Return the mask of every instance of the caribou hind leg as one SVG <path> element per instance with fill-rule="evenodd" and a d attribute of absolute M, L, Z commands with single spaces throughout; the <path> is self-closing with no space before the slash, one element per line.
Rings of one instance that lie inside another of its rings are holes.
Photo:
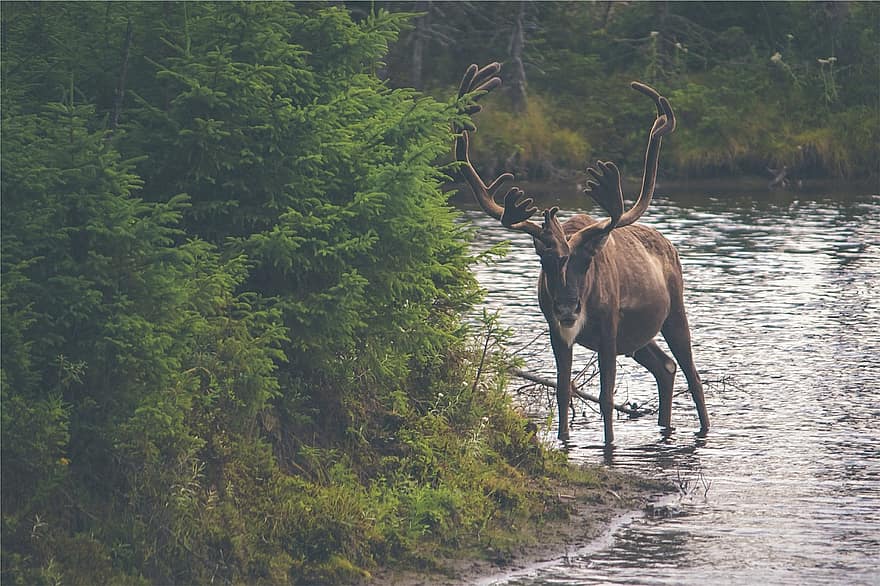
<path fill-rule="evenodd" d="M 652 341 L 634 353 L 632 357 L 655 377 L 658 388 L 659 400 L 658 425 L 666 430 L 672 430 L 671 423 L 671 414 L 673 391 L 673 386 L 676 369 L 675 362 L 660 348 L 656 342 Z"/>
<path fill-rule="evenodd" d="M 694 364 L 691 345 L 691 338 L 687 319 L 682 301 L 667 317 L 661 331 L 666 342 L 684 374 L 687 380 L 689 389 L 696 406 L 700 422 L 699 436 L 704 436 L 709 430 L 709 420 L 706 407 L 702 383 Z"/>

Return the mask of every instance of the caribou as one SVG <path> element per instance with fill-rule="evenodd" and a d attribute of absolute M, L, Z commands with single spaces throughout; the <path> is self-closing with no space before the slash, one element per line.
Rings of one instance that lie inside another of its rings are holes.
<path fill-rule="evenodd" d="M 662 137 L 675 130 L 676 119 L 668 100 L 646 84 L 632 81 L 631 87 L 655 101 L 657 114 L 649 134 L 641 190 L 633 206 L 625 211 L 620 172 L 615 163 L 601 161 L 586 170 L 589 177 L 583 190 L 604 210 L 608 217 L 599 220 L 580 213 L 561 223 L 557 217 L 558 207 L 545 208 L 541 226 L 530 219 L 538 210 L 519 187 L 510 187 L 500 205 L 494 198 L 502 185 L 515 177 L 506 171 L 486 185 L 469 158 L 469 134 L 477 129 L 470 119 L 455 127 L 455 158 L 461 173 L 483 211 L 507 228 L 531 235 L 541 266 L 538 282 L 538 304 L 549 326 L 551 344 L 557 368 L 558 439 L 569 440 L 568 410 L 575 387 L 571 378 L 573 349 L 575 343 L 597 352 L 600 378 L 599 400 L 606 446 L 613 445 L 613 398 L 618 354 L 632 357 L 656 378 L 659 396 L 658 423 L 665 433 L 671 431 L 671 413 L 676 362 L 684 373 L 700 420 L 699 436 L 705 436 L 710 426 L 701 380 L 693 361 L 690 331 L 684 305 L 682 268 L 674 245 L 653 228 L 636 223 L 650 205 L 655 188 Z M 474 100 L 501 85 L 499 62 L 480 68 L 472 64 L 463 76 L 458 94 L 463 114 L 471 115 L 482 109 Z M 654 340 L 661 333 L 675 361 Z"/>

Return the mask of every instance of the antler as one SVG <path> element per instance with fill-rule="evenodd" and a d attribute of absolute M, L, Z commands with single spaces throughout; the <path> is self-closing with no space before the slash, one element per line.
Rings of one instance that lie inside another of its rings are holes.
<path fill-rule="evenodd" d="M 501 85 L 501 80 L 497 75 L 501 68 L 501 64 L 497 62 L 493 63 L 478 69 L 477 65 L 473 64 L 469 66 L 460 84 L 458 95 L 459 100 L 468 94 L 479 92 L 474 98 L 478 98 Z M 462 108 L 462 112 L 470 116 L 479 112 L 483 108 L 478 104 L 471 104 Z M 463 128 L 474 132 L 476 128 L 470 120 L 463 123 Z M 462 130 L 462 127 L 454 126 L 456 132 Z"/>
<path fill-rule="evenodd" d="M 500 219 L 503 225 L 510 228 L 519 223 L 526 221 L 537 212 L 537 208 L 531 205 L 534 202 L 532 198 L 519 199 L 524 195 L 523 190 L 517 187 L 512 187 L 504 197 L 504 210 Z"/>
<path fill-rule="evenodd" d="M 644 170 L 641 190 L 638 199 L 631 209 L 624 214 L 617 226 L 624 226 L 634 223 L 644 213 L 651 202 L 656 184 L 656 178 L 658 170 L 660 149 L 663 135 L 672 133 L 677 125 L 674 113 L 668 100 L 651 87 L 639 82 L 635 81 L 630 84 L 632 88 L 652 98 L 655 102 L 657 109 L 657 115 L 649 135 L 648 145 L 646 150 Z"/>
<path fill-rule="evenodd" d="M 651 202 L 655 188 L 662 137 L 675 129 L 675 117 L 668 100 L 648 85 L 633 81 L 630 87 L 655 100 L 658 115 L 650 131 L 641 190 L 638 198 L 633 207 L 624 213 L 622 189 L 619 168 L 612 162 L 597 161 L 597 166 L 586 169 L 590 177 L 584 190 L 608 213 L 609 217 L 585 227 L 568 239 L 572 248 L 598 232 L 609 232 L 615 228 L 630 225 L 641 217 Z M 456 160 L 461 163 L 462 175 L 471 188 L 479 205 L 490 216 L 500 221 L 506 227 L 527 233 L 543 241 L 552 233 L 559 232 L 555 215 L 558 209 L 545 210 L 543 228 L 529 220 L 537 211 L 531 198 L 524 198 L 524 192 L 517 187 L 510 188 L 505 196 L 503 207 L 495 201 L 495 194 L 504 182 L 515 177 L 510 173 L 502 173 L 487 186 L 469 159 L 469 133 L 477 129 L 470 120 L 453 127 L 460 134 L 456 137 L 455 148 Z M 474 100 L 502 85 L 498 75 L 501 68 L 500 63 L 494 62 L 480 69 L 473 63 L 463 76 L 459 89 L 458 99 L 474 93 Z M 482 110 L 482 106 L 473 103 L 462 107 L 461 112 L 470 116 Z"/>
<path fill-rule="evenodd" d="M 590 224 L 571 237 L 570 242 L 572 249 L 585 239 L 598 232 L 609 232 L 615 228 L 630 225 L 639 219 L 647 209 L 652 199 L 656 183 L 662 137 L 674 131 L 676 123 L 675 116 L 667 99 L 654 89 L 642 83 L 633 81 L 630 87 L 654 99 L 657 109 L 657 116 L 651 129 L 645 157 L 645 164 L 641 190 L 638 198 L 633 207 L 623 213 L 623 195 L 619 170 L 613 162 L 597 161 L 597 167 L 589 167 L 586 172 L 591 176 L 584 191 L 589 195 L 609 214 L 609 218 Z"/>
<path fill-rule="evenodd" d="M 587 173 L 593 177 L 588 180 L 584 192 L 591 196 L 610 216 L 605 229 L 609 231 L 617 226 L 623 212 L 623 200 L 620 171 L 613 162 L 597 161 L 598 169 L 591 167 L 587 169 Z"/>
<path fill-rule="evenodd" d="M 504 207 L 500 206 L 494 199 L 495 193 L 504 182 L 515 177 L 510 173 L 502 173 L 487 186 L 469 159 L 469 132 L 477 130 L 472 122 L 466 121 L 459 127 L 453 127 L 461 133 L 456 137 L 455 148 L 456 160 L 461 163 L 463 177 L 471 188 L 479 205 L 490 216 L 500 221 L 505 226 L 512 229 L 525 232 L 537 238 L 542 238 L 542 228 L 529 220 L 537 211 L 530 197 L 519 201 L 524 194 L 522 190 L 517 187 L 510 188 L 504 198 Z M 470 65 L 462 79 L 458 94 L 459 99 L 469 94 L 480 92 L 487 93 L 501 85 L 501 79 L 495 75 L 501 70 L 501 63 L 494 62 L 480 69 L 474 64 Z M 481 105 L 471 104 L 462 108 L 464 114 L 475 114 L 481 110 Z M 475 99 L 484 94 L 477 94 Z"/>

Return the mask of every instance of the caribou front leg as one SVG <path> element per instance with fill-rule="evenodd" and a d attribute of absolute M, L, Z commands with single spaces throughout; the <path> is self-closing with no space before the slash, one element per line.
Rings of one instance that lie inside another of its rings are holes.
<path fill-rule="evenodd" d="M 551 330 L 551 344 L 554 354 L 557 370 L 557 384 L 556 388 L 559 419 L 558 439 L 566 442 L 569 438 L 568 411 L 572 395 L 571 388 L 573 384 L 571 378 L 573 350 L 569 345 Z"/>
<path fill-rule="evenodd" d="M 614 443 L 613 420 L 613 398 L 616 376 L 616 339 L 612 336 L 605 335 L 602 340 L 598 352 L 598 361 L 600 377 L 600 390 L 599 399 L 604 428 L 604 438 L 606 447 Z"/>

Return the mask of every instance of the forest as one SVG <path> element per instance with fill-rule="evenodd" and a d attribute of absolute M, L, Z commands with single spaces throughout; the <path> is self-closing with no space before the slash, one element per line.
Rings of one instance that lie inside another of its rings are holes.
<path fill-rule="evenodd" d="M 796 178 L 876 178 L 880 169 L 880 10 L 875 2 L 447 2 L 423 1 L 380 3 L 390 10 L 411 10 L 419 14 L 388 55 L 386 72 L 392 84 L 418 88 L 437 96 L 446 96 L 466 62 L 504 61 L 505 95 L 483 115 L 475 147 L 481 161 L 516 172 L 518 178 L 544 180 L 570 176 L 598 158 L 639 165 L 647 119 L 641 103 L 627 85 L 634 79 L 655 85 L 674 105 L 680 123 L 674 140 L 664 148 L 663 173 L 670 178 L 764 176 L 769 168 L 787 166 Z M 352 3 L 355 15 L 368 6 Z"/>
<path fill-rule="evenodd" d="M 876 178 L 879 173 L 880 4 L 870 3 L 421 2 L 360 3 L 20 2 L 1 4 L 2 133 L 0 244 L 2 566 L 3 584 L 350 583 L 389 563 L 429 568 L 435 556 L 466 549 L 501 551 L 511 543 L 510 527 L 562 515 L 553 482 L 596 482 L 595 476 L 567 467 L 564 454 L 543 445 L 503 389 L 514 358 L 504 350 L 505 333 L 491 314 L 475 320 L 482 294 L 470 268 L 489 259 L 470 252 L 471 229 L 450 204 L 452 124 L 466 118 L 454 87 L 469 62 L 504 61 L 504 90 L 481 119 L 475 147 L 484 159 L 533 179 L 572 174 L 596 157 L 636 163 L 644 144 L 644 104 L 627 87 L 632 78 L 658 85 L 677 108 L 680 127 L 663 156 L 672 176 L 759 174 L 784 164 L 803 177 Z"/>

